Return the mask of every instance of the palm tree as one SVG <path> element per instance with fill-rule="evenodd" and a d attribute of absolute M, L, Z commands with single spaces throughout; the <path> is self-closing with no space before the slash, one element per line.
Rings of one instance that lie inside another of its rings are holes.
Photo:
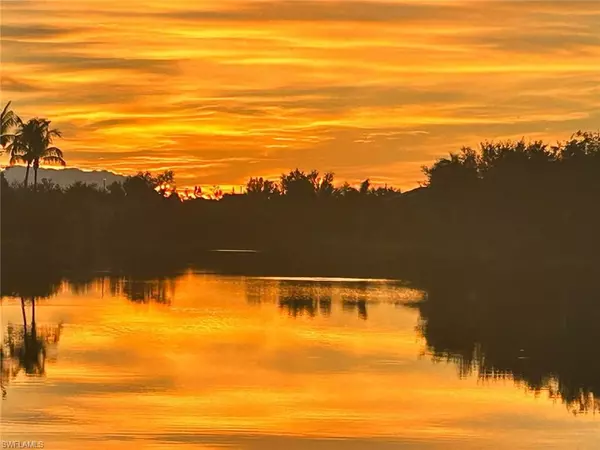
<path fill-rule="evenodd" d="M 32 161 L 31 157 L 32 155 L 26 143 L 27 138 L 23 132 L 24 126 L 21 124 L 19 135 L 14 137 L 13 136 L 13 141 L 8 148 L 10 153 L 10 159 L 9 164 L 12 166 L 18 163 L 22 163 L 26 164 L 26 170 L 24 182 L 25 189 L 28 185 L 29 173 Z"/>
<path fill-rule="evenodd" d="M 0 114 L 0 146 L 3 150 L 14 136 L 10 133 L 11 129 L 18 126 L 20 122 L 19 117 L 10 109 L 11 102 L 9 101 L 5 106 Z"/>
<path fill-rule="evenodd" d="M 64 166 L 66 164 L 63 158 L 63 153 L 59 148 L 52 145 L 54 138 L 62 136 L 59 130 L 55 129 L 50 129 L 50 121 L 46 119 L 34 118 L 24 124 L 20 124 L 18 132 L 15 136 L 10 148 L 11 154 L 10 164 L 12 165 L 18 162 L 24 162 L 27 166 L 24 183 L 27 188 L 30 167 L 33 166 L 34 174 L 34 189 L 37 189 L 37 176 L 40 163 L 47 164 L 56 164 Z"/>

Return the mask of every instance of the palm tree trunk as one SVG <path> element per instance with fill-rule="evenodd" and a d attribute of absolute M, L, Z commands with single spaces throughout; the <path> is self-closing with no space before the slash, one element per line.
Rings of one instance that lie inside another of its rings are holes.
<path fill-rule="evenodd" d="M 25 306 L 25 301 L 24 297 L 21 297 L 21 305 L 23 320 L 24 331 L 26 334 L 27 330 L 27 320 Z"/>
<path fill-rule="evenodd" d="M 24 181 L 24 185 L 27 189 L 28 185 L 28 182 L 30 166 L 31 163 L 29 162 L 28 161 L 27 165 L 25 177 Z"/>
<path fill-rule="evenodd" d="M 33 165 L 34 171 L 34 192 L 37 192 L 37 182 L 39 165 L 39 161 L 37 160 L 35 160 Z"/>
<path fill-rule="evenodd" d="M 31 297 L 32 309 L 32 321 L 31 319 L 32 332 L 35 332 L 36 323 L 35 312 L 35 297 Z"/>

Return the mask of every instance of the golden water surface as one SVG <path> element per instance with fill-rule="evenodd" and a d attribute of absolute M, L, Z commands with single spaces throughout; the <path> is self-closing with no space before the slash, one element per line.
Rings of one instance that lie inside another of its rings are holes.
<path fill-rule="evenodd" d="M 562 402 L 550 399 L 543 391 L 536 395 L 512 380 L 484 381 L 477 377 L 459 377 L 455 363 L 434 361 L 417 329 L 420 313 L 405 304 L 420 300 L 424 293 L 384 280 L 246 278 L 189 272 L 177 278 L 139 282 L 99 279 L 78 289 L 65 283 L 53 297 L 35 301 L 36 335 L 44 350 L 29 362 L 17 357 L 3 360 L 2 440 L 42 440 L 46 449 L 242 448 L 246 449 L 481 448 L 600 448 L 600 418 L 592 412 L 573 416 Z M 20 299 L 7 297 L 2 304 L 3 341 L 9 341 L 24 324 Z M 31 327 L 33 310 L 30 300 L 25 302 L 25 319 Z"/>

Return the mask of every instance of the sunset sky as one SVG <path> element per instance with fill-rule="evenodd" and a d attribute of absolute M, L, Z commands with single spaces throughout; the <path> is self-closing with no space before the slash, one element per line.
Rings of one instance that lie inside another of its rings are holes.
<path fill-rule="evenodd" d="M 251 175 L 274 177 L 290 168 L 332 170 L 339 179 L 355 182 L 369 176 L 375 183 L 389 183 L 407 189 L 423 179 L 419 167 L 448 152 L 487 139 L 531 137 L 550 140 L 565 139 L 577 129 L 599 130 L 600 124 L 600 1 L 577 1 L 351 0 L 1 0 L 2 103 L 11 100 L 20 117 L 46 116 L 65 133 L 61 145 L 69 166 L 129 173 L 141 170 L 174 169 L 180 185 L 242 184 Z"/>

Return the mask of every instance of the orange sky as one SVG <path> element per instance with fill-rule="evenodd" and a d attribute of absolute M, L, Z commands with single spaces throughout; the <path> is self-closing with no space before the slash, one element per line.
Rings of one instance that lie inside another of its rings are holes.
<path fill-rule="evenodd" d="M 62 146 L 70 166 L 130 173 L 140 170 L 175 169 L 180 185 L 241 184 L 251 175 L 274 176 L 289 168 L 333 170 L 340 179 L 355 181 L 369 176 L 374 181 L 409 188 L 421 181 L 420 166 L 449 151 L 487 139 L 531 137 L 562 140 L 578 129 L 598 130 L 600 112 L 600 1 L 558 1 L 372 0 L 75 0 L 2 0 L 2 103 L 12 98 L 15 110 L 23 117 L 48 116 L 65 134 Z"/>

